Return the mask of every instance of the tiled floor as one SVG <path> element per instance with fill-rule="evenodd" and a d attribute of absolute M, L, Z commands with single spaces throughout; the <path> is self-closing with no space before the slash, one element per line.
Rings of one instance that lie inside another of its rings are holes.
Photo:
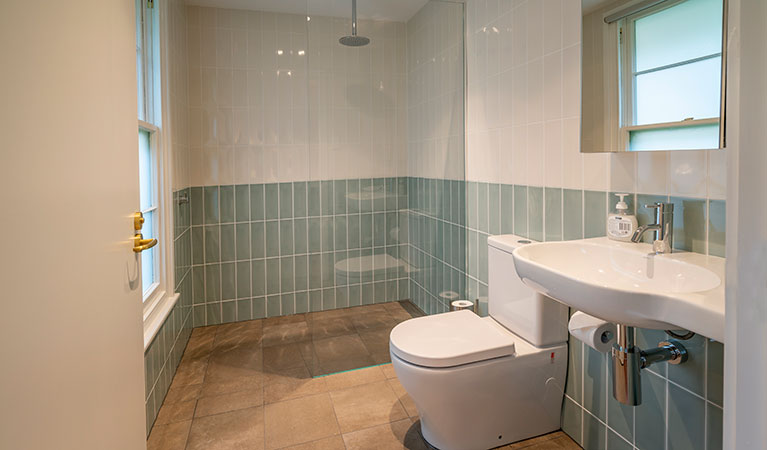
<path fill-rule="evenodd" d="M 374 305 L 195 329 L 183 357 L 148 441 L 148 450 L 299 449 L 428 449 L 420 435 L 415 406 L 397 379 L 390 363 L 342 373 L 337 372 L 388 362 L 388 333 L 397 323 L 422 313 L 411 304 L 404 302 Z M 503 448 L 556 449 L 580 448 L 561 432 Z"/>

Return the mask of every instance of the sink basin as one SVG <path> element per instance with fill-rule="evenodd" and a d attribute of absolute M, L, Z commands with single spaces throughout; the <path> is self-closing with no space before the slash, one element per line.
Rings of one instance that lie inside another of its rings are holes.
<path fill-rule="evenodd" d="M 686 252 L 658 255 L 652 253 L 652 245 L 618 242 L 603 238 L 572 241 L 539 243 L 519 247 L 513 254 L 516 270 L 524 282 L 532 288 L 573 308 L 608 321 L 634 327 L 658 329 L 687 329 L 724 343 L 724 258 Z"/>

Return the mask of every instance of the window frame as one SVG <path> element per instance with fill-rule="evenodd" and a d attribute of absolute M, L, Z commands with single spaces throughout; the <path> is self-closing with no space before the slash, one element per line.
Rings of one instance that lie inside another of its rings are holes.
<path fill-rule="evenodd" d="M 635 80 L 636 70 L 635 37 L 635 22 L 642 18 L 679 5 L 688 0 L 667 0 L 657 5 L 640 11 L 620 19 L 617 28 L 619 43 L 618 47 L 619 77 L 620 145 L 626 151 L 632 151 L 630 147 L 631 131 L 654 130 L 716 124 L 720 124 L 720 142 L 723 131 L 723 108 L 724 98 L 720 94 L 720 115 L 715 117 L 696 119 L 686 119 L 678 121 L 636 125 L 635 122 L 637 93 Z M 723 68 L 726 63 L 726 58 L 724 46 L 726 42 L 723 37 L 723 48 L 717 55 L 722 58 Z M 701 59 L 695 59 L 678 63 L 679 66 L 695 62 Z M 725 79 L 722 75 L 720 90 L 724 91 Z M 723 20 L 726 24 L 726 0 L 724 4 Z"/>
<path fill-rule="evenodd" d="M 174 241 L 173 228 L 172 172 L 170 166 L 172 159 L 169 126 L 169 109 L 170 101 L 168 89 L 167 38 L 167 2 L 154 1 L 152 8 L 151 20 L 143 22 L 141 29 L 143 49 L 147 47 L 146 34 L 151 33 L 152 54 L 147 58 L 147 51 L 143 52 L 142 76 L 151 82 L 151 88 L 144 82 L 143 97 L 145 107 L 144 120 L 138 119 L 138 130 L 149 131 L 151 156 L 154 170 L 152 176 L 154 210 L 153 215 L 154 235 L 159 241 L 155 247 L 154 266 L 155 281 L 146 291 L 142 292 L 144 339 L 144 349 L 146 350 L 169 315 L 180 295 L 174 292 L 175 282 L 173 245 Z M 148 10 L 148 0 L 136 0 L 136 8 L 142 7 L 143 11 L 136 10 L 137 17 Z M 141 116 L 137 107 L 137 117 Z M 137 85 L 137 97 L 139 93 Z"/>

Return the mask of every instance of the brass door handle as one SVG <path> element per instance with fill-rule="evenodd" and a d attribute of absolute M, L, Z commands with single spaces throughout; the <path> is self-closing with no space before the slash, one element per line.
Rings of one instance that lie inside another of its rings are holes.
<path fill-rule="evenodd" d="M 133 251 L 136 253 L 139 253 L 144 251 L 153 247 L 158 243 L 157 239 L 143 239 L 143 235 L 140 233 L 138 233 L 133 237 L 134 241 Z"/>

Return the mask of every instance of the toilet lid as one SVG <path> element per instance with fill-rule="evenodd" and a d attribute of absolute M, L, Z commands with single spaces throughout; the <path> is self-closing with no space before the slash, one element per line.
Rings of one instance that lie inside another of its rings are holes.
<path fill-rule="evenodd" d="M 467 309 L 448 313 L 411 319 L 397 325 L 390 334 L 390 348 L 392 353 L 401 359 L 410 363 L 427 367 L 450 367 L 514 354 L 514 341 L 511 333 L 496 324 L 492 323 L 492 319 L 483 319 Z"/>

